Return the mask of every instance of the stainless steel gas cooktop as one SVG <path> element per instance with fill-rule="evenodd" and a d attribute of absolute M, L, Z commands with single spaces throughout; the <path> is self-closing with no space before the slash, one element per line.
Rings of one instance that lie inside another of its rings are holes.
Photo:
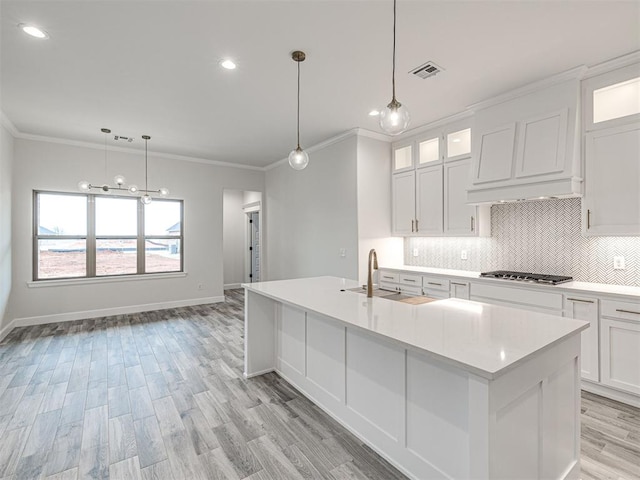
<path fill-rule="evenodd" d="M 501 279 L 535 283 L 556 285 L 574 280 L 569 276 L 563 276 L 539 274 L 512 271 L 498 270 L 499 271 L 484 272 L 480 274 L 481 277 Z"/>

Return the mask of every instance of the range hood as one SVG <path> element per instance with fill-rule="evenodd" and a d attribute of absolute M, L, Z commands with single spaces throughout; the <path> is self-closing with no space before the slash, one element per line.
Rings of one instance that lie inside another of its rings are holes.
<path fill-rule="evenodd" d="M 582 196 L 582 180 L 580 154 L 580 78 L 584 70 L 580 68 L 522 88 L 470 107 L 475 111 L 475 126 L 473 140 L 473 159 L 467 198 L 469 204 L 487 204 L 512 201 Z"/>

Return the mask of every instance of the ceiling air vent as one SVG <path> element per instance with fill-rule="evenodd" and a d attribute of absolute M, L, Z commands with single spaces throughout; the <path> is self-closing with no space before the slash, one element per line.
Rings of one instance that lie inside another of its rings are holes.
<path fill-rule="evenodd" d="M 134 140 L 134 138 L 120 135 L 115 135 L 114 138 L 114 140 L 119 141 L 119 140 L 126 141 L 130 143 Z"/>
<path fill-rule="evenodd" d="M 444 69 L 440 67 L 433 62 L 430 61 L 414 69 L 409 72 L 410 73 L 424 79 L 431 77 L 444 70 Z"/>

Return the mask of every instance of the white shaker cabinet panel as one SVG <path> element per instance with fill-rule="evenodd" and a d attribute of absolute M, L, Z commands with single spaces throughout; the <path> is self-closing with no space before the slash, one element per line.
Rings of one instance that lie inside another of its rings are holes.
<path fill-rule="evenodd" d="M 601 321 L 601 348 L 602 370 L 601 380 L 603 384 L 640 396 L 640 322 L 634 322 L 603 317 Z"/>
<path fill-rule="evenodd" d="M 436 165 L 436 166 L 421 168 L 416 171 L 416 219 L 415 232 L 419 235 L 424 235 L 441 234 L 443 230 L 443 184 L 442 180 L 443 170 L 443 165 Z"/>
<path fill-rule="evenodd" d="M 445 216 L 444 221 L 444 233 L 448 236 L 469 236 L 476 235 L 477 221 L 477 207 L 466 203 L 469 180 L 470 159 L 449 163 L 444 166 L 444 183 L 445 205 L 444 212 Z"/>
<path fill-rule="evenodd" d="M 398 443 L 404 432 L 404 402 L 405 352 L 402 347 L 396 346 L 387 341 L 348 328 L 346 339 L 346 406 L 392 440 Z"/>
<path fill-rule="evenodd" d="M 392 223 L 393 229 L 392 233 L 395 235 L 411 235 L 415 229 L 416 194 L 415 171 L 406 172 L 392 175 Z"/>
<path fill-rule="evenodd" d="M 279 344 L 279 360 L 294 370 L 299 374 L 304 376 L 306 374 L 305 369 L 306 315 L 304 311 L 298 310 L 285 305 L 281 305 L 281 310 Z"/>
<path fill-rule="evenodd" d="M 450 285 L 450 297 L 453 298 L 465 299 L 470 300 L 470 287 L 469 282 L 463 282 L 451 280 Z"/>
<path fill-rule="evenodd" d="M 640 235 L 640 122 L 635 124 L 601 130 L 587 134 L 585 163 L 586 169 L 583 227 L 585 235 Z"/>
<path fill-rule="evenodd" d="M 335 400 L 339 402 L 344 401 L 345 391 L 345 327 L 335 321 L 312 314 L 307 312 L 307 342 L 306 346 L 307 362 L 307 379 Z"/>
<path fill-rule="evenodd" d="M 569 295 L 565 297 L 565 309 L 564 316 L 570 318 L 586 321 L 590 323 L 589 328 L 581 333 L 581 378 L 597 382 L 599 381 L 599 331 L 598 298 Z"/>
<path fill-rule="evenodd" d="M 565 166 L 566 145 L 567 137 L 567 124 L 568 108 L 562 110 L 522 121 L 519 125 L 518 151 L 516 159 L 516 177 L 527 177 L 562 172 Z"/>
<path fill-rule="evenodd" d="M 479 134 L 479 151 L 477 155 L 477 160 L 473 174 L 473 183 L 476 184 L 506 180 L 512 178 L 513 161 L 516 125 L 514 122 Z"/>

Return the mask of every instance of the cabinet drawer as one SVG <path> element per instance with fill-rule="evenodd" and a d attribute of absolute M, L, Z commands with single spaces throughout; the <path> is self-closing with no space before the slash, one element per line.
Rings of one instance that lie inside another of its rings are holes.
<path fill-rule="evenodd" d="M 379 276 L 379 280 L 380 284 L 385 283 L 399 283 L 399 280 L 400 274 L 381 270 Z"/>
<path fill-rule="evenodd" d="M 422 287 L 416 286 L 412 286 L 402 285 L 399 287 L 401 292 L 408 295 L 422 295 Z"/>
<path fill-rule="evenodd" d="M 396 283 L 388 282 L 384 281 L 380 281 L 379 286 L 379 288 L 383 290 L 394 291 L 398 291 L 399 285 Z"/>
<path fill-rule="evenodd" d="M 482 299 L 495 300 L 528 306 L 541 307 L 547 309 L 562 310 L 563 306 L 563 297 L 561 293 L 536 291 L 492 285 L 480 284 L 473 283 L 471 289 L 471 298 L 478 297 Z"/>
<path fill-rule="evenodd" d="M 640 323 L 640 302 L 626 302 L 607 300 L 603 300 L 601 303 L 601 312 L 602 316 L 617 318 L 636 321 Z"/>
<path fill-rule="evenodd" d="M 425 296 L 431 298 L 442 299 L 446 299 L 450 298 L 450 295 L 448 291 L 431 289 L 427 288 L 423 288 L 423 296 Z"/>
<path fill-rule="evenodd" d="M 399 283 L 403 284 L 404 285 L 421 287 L 422 285 L 422 278 L 420 275 L 416 275 L 408 274 L 401 273 L 399 276 Z"/>
<path fill-rule="evenodd" d="M 438 277 L 434 277 L 422 276 L 422 284 L 425 289 L 434 290 L 438 290 L 449 291 L 450 287 L 450 280 Z"/>

